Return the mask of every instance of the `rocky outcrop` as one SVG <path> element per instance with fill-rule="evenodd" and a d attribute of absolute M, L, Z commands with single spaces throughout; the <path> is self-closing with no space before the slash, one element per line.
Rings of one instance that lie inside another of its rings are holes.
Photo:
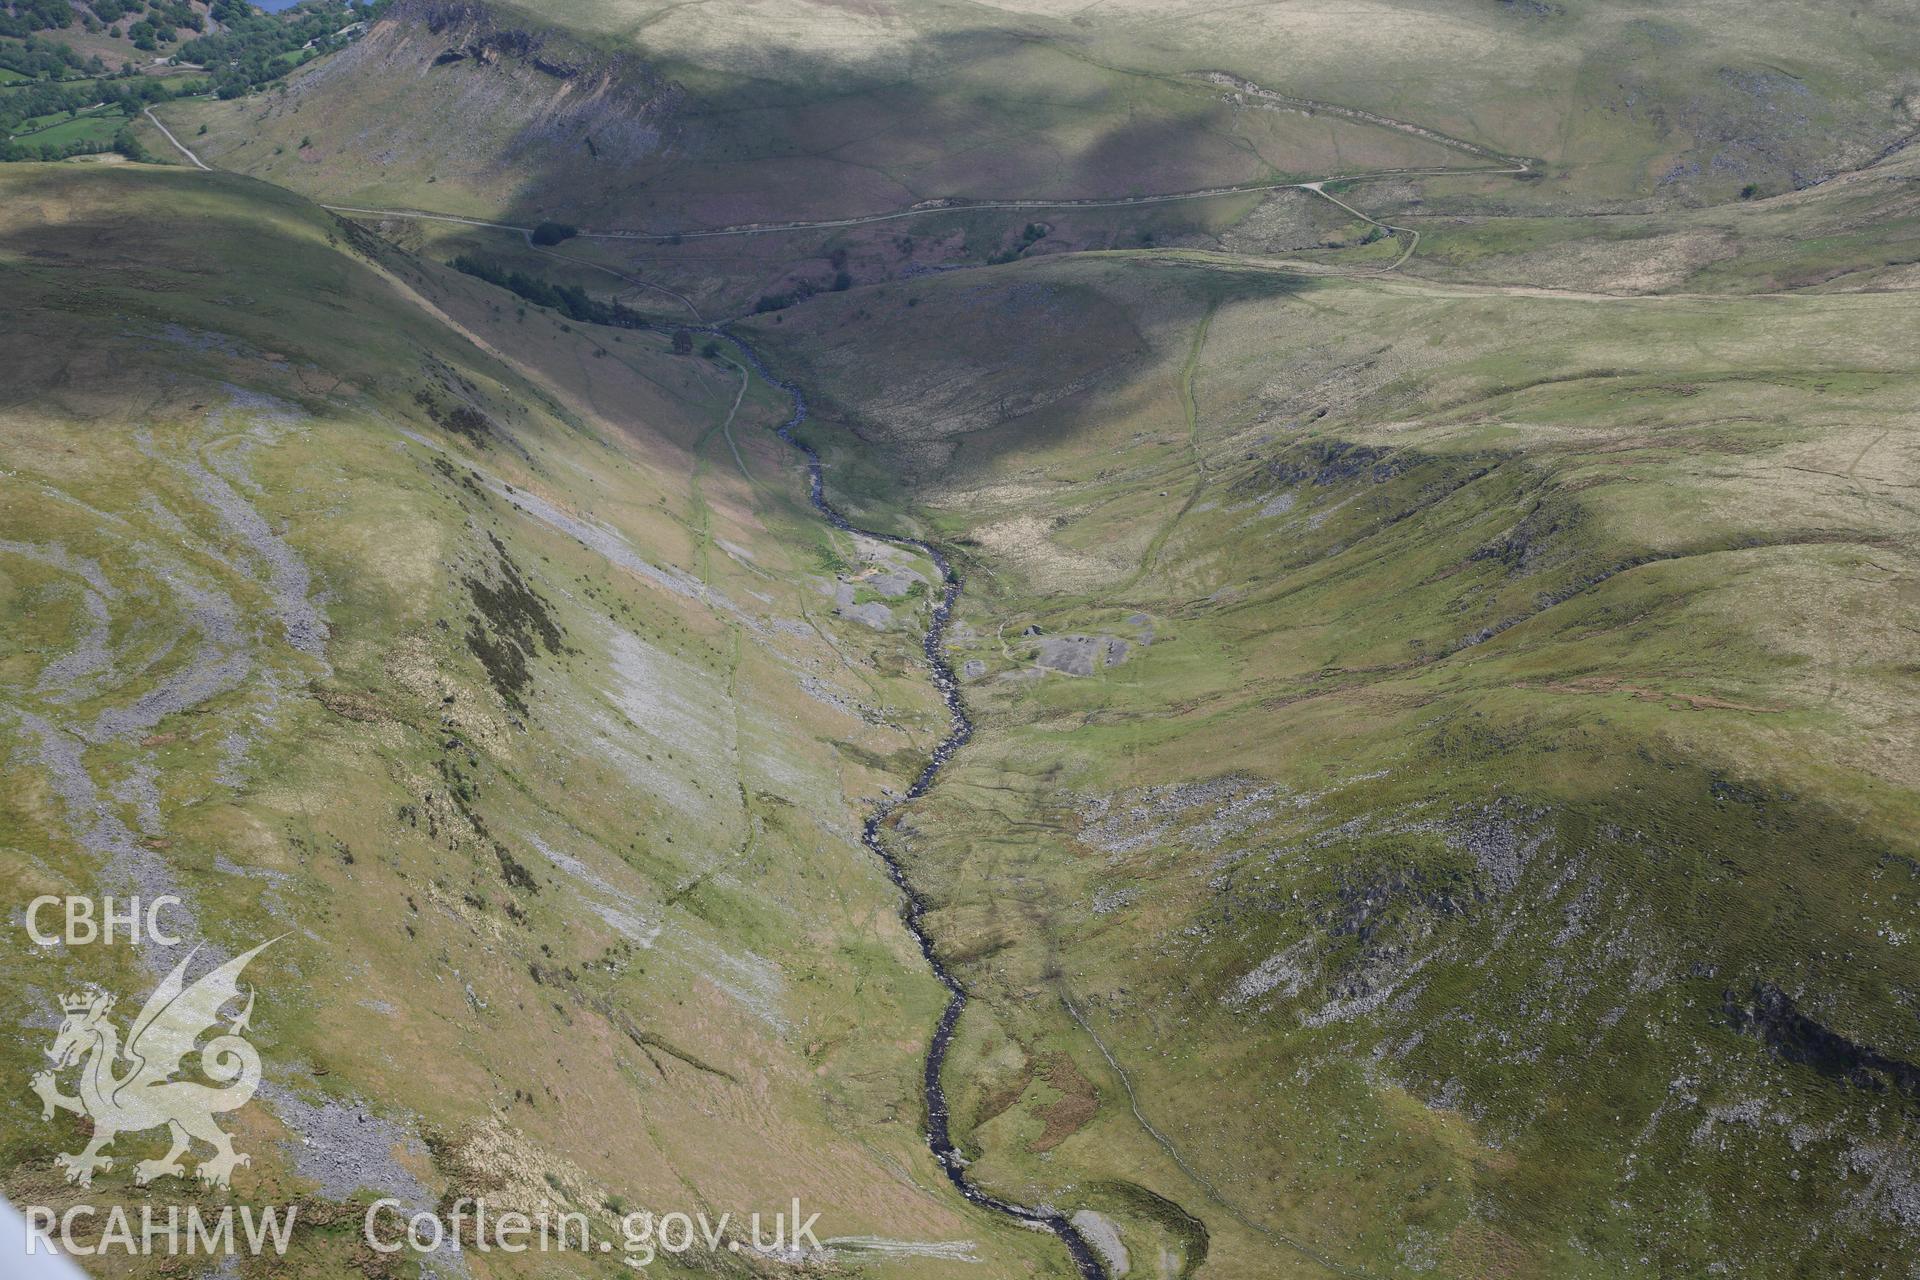
<path fill-rule="evenodd" d="M 429 166 L 443 175 L 513 174 L 538 186 L 574 187 L 598 170 L 634 165 L 656 158 L 673 145 L 686 91 L 637 54 L 596 48 L 557 30 L 534 27 L 522 13 L 468 0 L 400 0 L 355 45 L 320 63 L 294 82 L 294 89 L 386 108 L 367 112 L 368 126 L 352 136 L 351 147 L 382 168 Z M 466 122 L 485 120 L 485 131 L 472 130 Z"/>

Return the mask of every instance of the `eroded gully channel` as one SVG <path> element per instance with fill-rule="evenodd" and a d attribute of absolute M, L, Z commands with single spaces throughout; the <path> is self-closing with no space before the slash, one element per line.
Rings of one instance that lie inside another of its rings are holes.
<path fill-rule="evenodd" d="M 950 993 L 923 1063 L 929 1147 L 957 1191 L 972 1203 L 1028 1225 L 1045 1227 L 1062 1241 L 1083 1280 L 1107 1280 L 1105 1267 L 1083 1235 L 1060 1213 L 1018 1205 L 982 1191 L 966 1175 L 964 1162 L 952 1142 L 942 1075 L 957 1023 L 969 999 L 967 992 L 940 959 L 924 923 L 926 903 L 880 835 L 881 825 L 900 807 L 926 794 L 952 756 L 970 740 L 974 729 L 944 650 L 944 634 L 963 585 L 944 553 L 927 541 L 867 529 L 853 523 L 826 498 L 823 467 L 818 452 L 794 433 L 809 417 L 805 394 L 797 385 L 774 376 L 747 342 L 718 326 L 709 331 L 732 345 L 759 376 L 791 397 L 791 414 L 777 430 L 781 438 L 805 456 L 811 505 L 835 528 L 918 550 L 931 560 L 942 576 L 942 591 L 922 643 L 932 679 L 950 715 L 950 728 L 921 772 L 903 794 L 874 808 L 863 821 L 861 843 L 879 859 L 904 897 L 903 920 L 936 977 Z"/>

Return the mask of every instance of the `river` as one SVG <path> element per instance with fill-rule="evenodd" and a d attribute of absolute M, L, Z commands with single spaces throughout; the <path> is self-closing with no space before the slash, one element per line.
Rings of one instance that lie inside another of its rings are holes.
<path fill-rule="evenodd" d="M 747 342 L 718 327 L 711 332 L 732 344 L 759 376 L 791 397 L 792 411 L 777 433 L 806 457 L 810 504 L 835 528 L 917 550 L 929 557 L 940 573 L 943 587 L 922 643 L 932 679 L 948 711 L 951 725 L 924 768 L 903 794 L 876 807 L 863 821 L 861 841 L 881 862 L 904 896 L 902 919 L 949 998 L 928 1048 L 923 1069 L 929 1148 L 958 1192 L 972 1203 L 1027 1224 L 1046 1227 L 1062 1241 L 1083 1280 L 1107 1280 L 1102 1261 L 1078 1229 L 1061 1213 L 1018 1205 L 983 1192 L 966 1176 L 965 1163 L 951 1141 L 948 1109 L 942 1076 L 957 1023 L 969 999 L 967 992 L 940 959 L 924 923 L 926 904 L 900 862 L 881 839 L 881 825 L 901 806 L 926 794 L 955 753 L 971 739 L 973 727 L 943 645 L 946 629 L 964 584 L 943 552 L 929 542 L 858 527 L 826 498 L 823 469 L 818 452 L 794 434 L 809 416 L 805 394 L 798 386 L 774 376 Z"/>

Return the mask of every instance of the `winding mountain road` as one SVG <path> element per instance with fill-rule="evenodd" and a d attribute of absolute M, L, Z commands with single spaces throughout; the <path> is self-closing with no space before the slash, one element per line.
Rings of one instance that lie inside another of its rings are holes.
<path fill-rule="evenodd" d="M 951 198 L 923 202 L 900 209 L 845 218 L 738 224 L 722 227 L 666 233 L 626 229 L 581 229 L 576 234 L 581 239 L 673 243 L 690 240 L 836 230 L 946 213 L 986 211 L 1056 211 L 1116 209 L 1212 199 L 1299 189 L 1326 197 L 1325 184 L 1399 177 L 1525 173 L 1527 167 L 1463 167 L 1401 168 L 1329 175 L 1311 180 L 1277 180 L 1127 197 L 1093 198 L 978 200 Z M 397 218 L 442 221 L 528 233 L 532 228 L 422 210 L 373 208 L 322 203 L 330 211 Z M 1375 220 L 1336 200 L 1343 208 L 1371 223 Z"/>
<path fill-rule="evenodd" d="M 582 239 L 655 243 L 837 230 L 953 212 L 996 211 L 1051 212 L 1132 208 L 1294 190 L 1313 193 L 1365 223 L 1405 239 L 1401 254 L 1387 265 L 1352 274 L 1386 274 L 1404 264 L 1418 248 L 1419 230 L 1381 221 L 1325 190 L 1328 185 L 1403 177 L 1530 173 L 1533 162 L 1402 120 L 1361 109 L 1283 94 L 1217 71 L 1187 77 L 1160 77 L 1187 89 L 1215 89 L 1229 102 L 1313 115 L 1329 115 L 1396 132 L 1460 152 L 1484 163 L 1458 166 L 1392 167 L 1296 180 L 1278 179 L 1134 196 L 1071 198 L 935 198 L 894 210 L 838 218 L 751 223 L 669 232 L 628 229 L 580 229 L 575 234 Z M 531 243 L 532 227 L 427 210 L 368 207 L 320 202 L 335 213 L 457 224 L 517 233 Z M 199 169 L 212 169 L 147 107 L 145 114 L 177 150 Z M 671 289 L 600 267 L 638 286 L 671 294 L 698 315 L 693 303 Z"/>

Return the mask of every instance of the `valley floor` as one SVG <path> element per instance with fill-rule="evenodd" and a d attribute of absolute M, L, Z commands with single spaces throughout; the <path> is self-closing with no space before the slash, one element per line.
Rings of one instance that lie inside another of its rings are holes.
<path fill-rule="evenodd" d="M 259 1096 L 222 1122 L 250 1163 L 196 1152 L 202 1186 L 129 1122 L 110 1153 L 43 1071 L 112 1070 L 139 1004 L 184 956 L 164 947 L 0 947 L 7 1070 L 36 1083 L 0 1108 L 0 1188 L 16 1206 L 238 1200 L 299 1205 L 304 1220 L 274 1276 L 607 1275 L 616 1258 L 385 1254 L 358 1233 L 370 1203 L 577 1212 L 614 1240 L 635 1211 L 734 1214 L 733 1235 L 657 1259 L 651 1275 L 1315 1276 L 1919 1275 L 1920 599 L 1920 151 L 1867 146 L 1881 109 L 1811 98 L 1767 162 L 1810 164 L 1817 116 L 1856 162 L 1770 195 L 1600 201 L 1622 165 L 1653 165 L 1639 115 L 1494 148 L 1446 81 L 1422 113 L 1287 95 L 1235 73 L 1125 71 L 1096 57 L 1106 36 L 947 34 L 946 77 L 860 78 L 779 118 L 780 145 L 840 136 L 841 112 L 925 98 L 958 121 L 1007 118 L 983 84 L 1018 67 L 1037 136 L 1064 158 L 1128 87 L 1109 170 L 1006 155 L 965 196 L 912 197 L 966 172 L 919 154 L 921 116 L 828 149 L 737 155 L 770 109 L 718 74 L 671 81 L 591 35 L 473 6 L 393 17 L 271 94 L 147 110 L 153 142 L 185 163 L 0 168 L 0 368 L 0 871 L 14 896 L 171 894 L 180 932 L 223 959 L 274 939 L 246 971 Z M 759 1247 L 736 1223 L 804 1202 L 822 1239 L 802 1250 Z M 648 151 L 686 95 L 703 93 L 702 150 Z M 1545 84 L 1544 40 L 1503 32 L 1488 44 Z M 1721 74 L 1686 102 L 1701 137 L 1724 95 L 1759 91 Z M 637 178 L 628 222 L 601 152 Z M 840 189 L 841 151 L 888 157 Z M 667 11 L 641 27 L 698 45 Z"/>

